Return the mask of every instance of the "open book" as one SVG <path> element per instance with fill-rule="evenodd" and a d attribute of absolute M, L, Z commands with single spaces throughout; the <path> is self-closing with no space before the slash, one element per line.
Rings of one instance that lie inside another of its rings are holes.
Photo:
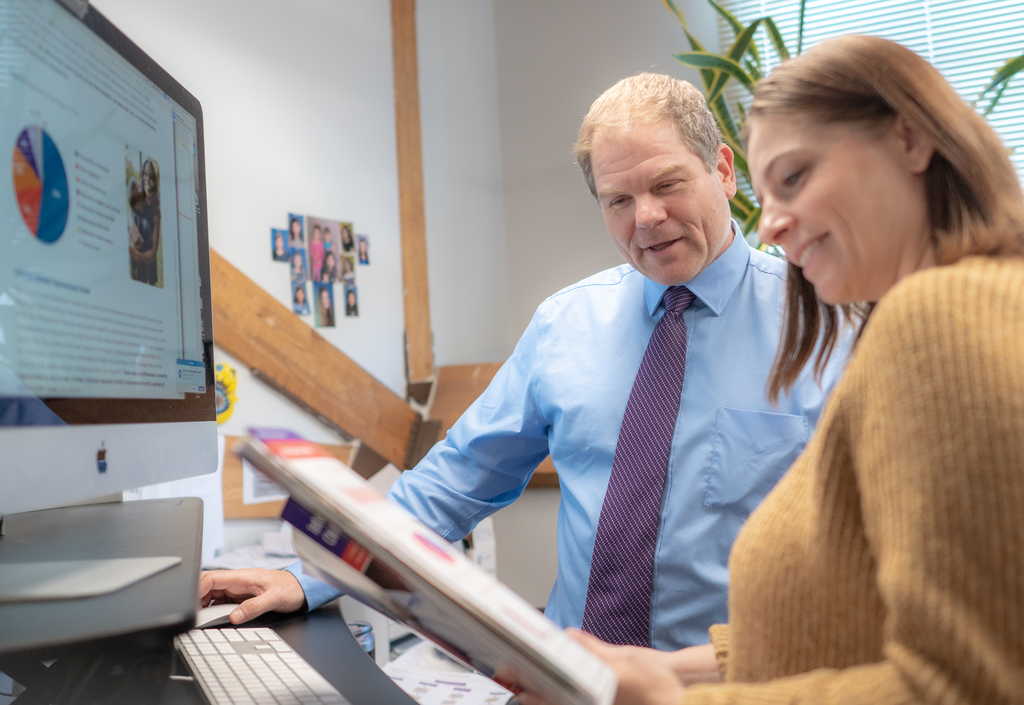
<path fill-rule="evenodd" d="M 285 430 L 250 429 L 251 435 L 236 445 L 236 452 L 282 485 L 291 496 L 281 517 L 295 526 L 294 543 L 303 563 L 304 572 L 338 588 L 367 605 L 403 623 L 475 669 L 516 692 L 524 686 L 556 702 L 584 705 L 609 705 L 614 699 L 617 678 L 608 666 L 570 638 L 559 627 L 491 575 L 485 572 L 404 509 L 389 501 L 353 470 L 315 445 Z"/>

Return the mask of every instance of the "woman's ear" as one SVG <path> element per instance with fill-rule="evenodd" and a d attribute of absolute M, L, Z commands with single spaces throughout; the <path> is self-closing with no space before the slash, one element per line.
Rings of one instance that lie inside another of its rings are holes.
<path fill-rule="evenodd" d="M 902 154 L 906 161 L 906 165 L 913 174 L 922 174 L 927 170 L 935 151 L 935 145 L 919 129 L 914 126 L 901 115 L 897 115 L 893 127 L 893 133 L 899 143 Z"/>

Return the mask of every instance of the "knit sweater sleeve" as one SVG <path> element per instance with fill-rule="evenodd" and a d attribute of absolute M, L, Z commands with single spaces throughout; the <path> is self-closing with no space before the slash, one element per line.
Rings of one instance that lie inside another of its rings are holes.
<path fill-rule="evenodd" d="M 867 538 L 877 563 L 877 589 L 885 609 L 882 661 L 844 669 L 821 669 L 760 683 L 695 686 L 688 691 L 686 705 L 705 703 L 1011 703 L 1024 691 L 1024 453 L 1024 266 L 985 260 L 979 264 L 928 270 L 905 280 L 880 302 L 863 336 L 855 362 L 848 370 L 848 391 L 836 416 L 848 437 Z"/>
<path fill-rule="evenodd" d="M 727 624 L 714 624 L 709 629 L 709 635 L 718 667 L 723 679 L 727 679 L 728 667 L 729 643 L 730 632 Z"/>

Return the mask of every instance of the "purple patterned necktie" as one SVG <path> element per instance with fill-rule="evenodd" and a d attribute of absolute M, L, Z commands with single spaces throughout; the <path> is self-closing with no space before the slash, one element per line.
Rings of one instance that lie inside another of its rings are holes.
<path fill-rule="evenodd" d="M 680 403 L 687 346 L 687 334 L 683 313 L 696 297 L 684 286 L 669 287 L 664 296 L 666 312 L 654 328 L 629 397 L 618 439 L 609 483 L 598 524 L 582 625 L 582 629 L 610 643 L 626 645 L 649 646 L 650 603 L 655 549 L 665 477 Z"/>

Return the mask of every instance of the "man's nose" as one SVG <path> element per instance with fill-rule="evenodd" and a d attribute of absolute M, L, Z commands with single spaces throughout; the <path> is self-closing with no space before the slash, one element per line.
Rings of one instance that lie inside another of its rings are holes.
<path fill-rule="evenodd" d="M 637 227 L 644 228 L 651 228 L 656 226 L 662 222 L 667 218 L 667 213 L 663 205 L 659 199 L 652 196 L 645 196 L 637 199 L 635 217 Z"/>

